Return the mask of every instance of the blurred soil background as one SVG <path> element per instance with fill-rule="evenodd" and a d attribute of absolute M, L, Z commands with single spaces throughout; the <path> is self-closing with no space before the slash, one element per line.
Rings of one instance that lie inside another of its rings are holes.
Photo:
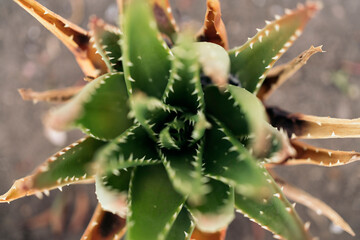
<path fill-rule="evenodd" d="M 72 132 L 58 137 L 57 145 L 51 142 L 42 127 L 41 120 L 49 105 L 44 103 L 23 102 L 17 92 L 18 88 L 31 88 L 39 91 L 74 85 L 82 81 L 83 75 L 69 51 L 52 35 L 27 13 L 10 0 L 2 0 L 0 6 L 0 192 L 5 193 L 15 180 L 28 174 L 54 152 L 82 135 L 78 132 Z M 360 0 L 325 0 L 323 9 L 310 23 L 301 37 L 279 62 L 287 62 L 312 45 L 324 45 L 325 53 L 314 55 L 305 67 L 272 96 L 268 103 L 290 111 L 316 115 L 344 118 L 356 118 L 360 116 L 359 98 L 360 78 Z M 54 190 L 49 197 L 39 200 L 35 197 L 29 197 L 7 204 L 0 204 L 0 239 L 8 240 L 79 239 L 91 215 L 96 202 L 93 186 L 74 186 L 64 189 L 62 193 Z M 354 163 L 350 165 L 333 168 L 325 168 L 310 166 L 278 168 L 277 172 L 292 184 L 305 190 L 326 202 L 345 218 L 359 236 L 360 233 L 360 163 Z M 283 8 L 295 8 L 297 1 L 291 0 L 222 0 L 223 17 L 227 27 L 231 47 L 243 44 L 247 39 L 256 33 L 256 28 L 264 27 L 264 20 L 272 20 L 275 14 L 283 14 Z M 40 2 L 52 10 L 86 28 L 89 16 L 94 14 L 115 25 L 116 19 L 116 6 L 113 0 L 65 0 L 61 1 L 49 0 L 41 0 Z M 312 222 L 310 231 L 321 239 L 332 240 L 356 239 L 343 232 L 325 218 L 297 204 L 297 208 L 303 220 Z M 195 26 L 201 26 L 205 12 L 205 0 L 173 0 L 174 14 L 181 23 L 192 21 Z M 227 240 L 259 240 L 272 239 L 271 235 L 239 215 L 230 228 Z M 356 139 L 311 141 L 315 145 L 335 149 L 360 151 L 360 140 Z"/>

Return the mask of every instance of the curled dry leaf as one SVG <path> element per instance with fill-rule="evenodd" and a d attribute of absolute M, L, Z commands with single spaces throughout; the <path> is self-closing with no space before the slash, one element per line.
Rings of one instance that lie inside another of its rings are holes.
<path fill-rule="evenodd" d="M 315 47 L 311 46 L 309 49 L 303 52 L 298 56 L 291 61 L 283 65 L 278 66 L 270 70 L 258 92 L 257 95 L 262 101 L 266 100 L 275 90 L 287 80 L 295 74 L 302 66 L 306 64 L 310 57 L 316 53 L 323 52 L 322 46 Z"/>
<path fill-rule="evenodd" d="M 337 151 L 321 148 L 316 147 L 299 141 L 292 140 L 291 145 L 296 149 L 296 155 L 292 158 L 288 159 L 284 164 L 288 165 L 310 164 L 330 167 L 337 166 L 348 164 L 360 160 L 360 153 L 353 151 L 349 152 L 343 151 Z"/>
<path fill-rule="evenodd" d="M 356 138 L 360 137 L 360 119 L 342 119 L 326 117 L 320 117 L 302 114 L 300 113 L 290 113 L 280 109 L 276 107 L 267 107 L 267 112 L 270 119 L 271 124 L 276 127 L 284 129 L 288 134 L 288 136 L 292 139 L 298 138 L 311 139 L 338 138 Z"/>

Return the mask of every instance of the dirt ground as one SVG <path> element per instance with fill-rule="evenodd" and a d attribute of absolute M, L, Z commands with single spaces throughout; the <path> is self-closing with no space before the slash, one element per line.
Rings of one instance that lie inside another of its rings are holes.
<path fill-rule="evenodd" d="M 22 101 L 17 91 L 18 88 L 31 88 L 35 90 L 43 90 L 69 86 L 82 79 L 82 74 L 68 50 L 28 14 L 11 1 L 6 1 L 0 3 L 0 171 L 0 193 L 4 193 L 15 180 L 28 174 L 46 158 L 61 147 L 51 143 L 45 135 L 41 123 L 42 116 L 50 105 L 42 103 L 36 104 Z M 356 118 L 360 116 L 359 100 L 360 56 L 360 0 L 326 0 L 322 11 L 311 21 L 303 35 L 279 62 L 288 61 L 312 45 L 324 45 L 325 53 L 315 55 L 302 70 L 273 95 L 268 104 L 279 106 L 289 111 L 310 114 L 343 118 Z M 63 193 L 52 191 L 50 197 L 39 200 L 35 197 L 30 197 L 7 204 L 0 204 L 0 239 L 8 240 L 79 239 L 96 203 L 93 186 L 77 186 L 64 189 Z M 360 164 L 354 163 L 350 165 L 333 168 L 325 168 L 309 166 L 278 168 L 277 172 L 291 183 L 305 190 L 326 202 L 345 218 L 359 236 L 360 233 Z M 272 20 L 274 15 L 283 13 L 283 8 L 295 8 L 297 0 L 222 0 L 223 14 L 232 47 L 240 45 L 256 33 L 256 28 L 262 28 L 265 20 Z M 68 0 L 61 1 L 49 0 L 41 0 L 43 4 L 66 18 L 71 18 L 85 28 L 88 16 L 94 14 L 114 23 L 116 7 L 113 0 Z M 342 232 L 323 217 L 297 204 L 297 209 L 303 220 L 312 222 L 310 231 L 321 239 L 332 240 L 359 239 Z M 176 18 L 183 22 L 192 21 L 195 25 L 200 26 L 205 12 L 204 0 L 178 0 L 171 2 L 175 9 Z M 239 216 L 230 227 L 227 240 L 273 239 L 269 233 L 262 237 L 262 231 L 245 218 Z M 342 139 L 334 141 L 327 140 L 310 142 L 316 145 L 335 149 L 360 151 L 359 139 Z M 66 144 L 79 137 L 80 132 L 73 132 L 67 135 Z M 64 223 L 49 218 L 49 211 L 55 216 L 64 219 Z M 76 6 L 75 11 L 78 17 L 72 17 L 71 1 Z M 63 197 L 67 204 L 61 208 L 57 208 Z M 82 209 L 73 206 L 77 200 Z M 78 217 L 74 220 L 72 213 L 76 213 Z M 342 87 L 336 87 L 340 82 Z M 62 234 L 58 230 L 64 229 Z"/>

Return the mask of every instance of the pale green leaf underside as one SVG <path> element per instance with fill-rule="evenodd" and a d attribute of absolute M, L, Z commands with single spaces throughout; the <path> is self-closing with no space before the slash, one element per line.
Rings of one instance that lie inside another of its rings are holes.
<path fill-rule="evenodd" d="M 208 42 L 200 42 L 195 44 L 196 49 L 199 57 L 199 61 L 201 65 L 202 72 L 211 79 L 214 84 L 220 87 L 224 87 L 226 86 L 230 70 L 230 60 L 228 54 L 224 48 L 216 44 Z"/>

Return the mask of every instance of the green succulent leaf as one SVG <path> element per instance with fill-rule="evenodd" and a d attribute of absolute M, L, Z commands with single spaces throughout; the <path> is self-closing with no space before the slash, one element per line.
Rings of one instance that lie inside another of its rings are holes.
<path fill-rule="evenodd" d="M 33 182 L 33 186 L 39 188 L 49 188 L 53 186 L 53 184 L 58 183 L 68 184 L 69 183 L 81 179 L 85 179 L 91 176 L 94 171 L 89 164 L 92 164 L 94 159 L 94 155 L 98 149 L 104 145 L 104 142 L 88 137 L 89 138 L 82 139 L 59 152 L 49 159 L 48 163 L 42 166 L 42 169 L 45 170 L 47 165 L 47 171 L 40 172 L 39 170 L 38 174 L 35 174 Z"/>
<path fill-rule="evenodd" d="M 127 86 L 129 92 L 136 91 L 141 91 L 152 97 L 161 98 L 163 94 L 169 78 L 171 66 L 169 57 L 170 55 L 170 51 L 159 33 L 150 4 L 147 0 L 131 0 L 131 4 L 126 4 L 123 17 L 123 24 L 124 38 L 122 42 L 123 58 L 123 64 Z"/>
<path fill-rule="evenodd" d="M 130 183 L 129 202 L 129 211 L 127 217 L 128 232 L 127 237 L 128 240 L 141 240 L 145 239 L 152 240 L 165 239 L 182 208 L 185 200 L 185 198 L 176 192 L 173 187 L 163 166 L 161 165 L 153 165 L 149 166 L 137 167 L 134 172 Z"/>
<path fill-rule="evenodd" d="M 123 192 L 127 193 L 129 189 L 129 185 L 133 168 L 128 168 L 130 169 L 121 169 L 117 171 L 111 172 L 109 172 L 103 176 L 101 176 L 101 181 L 104 186 L 110 191 L 113 191 L 121 193 Z"/>
<path fill-rule="evenodd" d="M 141 93 L 136 93 L 131 99 L 131 116 L 135 117 L 136 121 L 138 121 L 146 130 L 155 141 L 157 140 L 156 136 L 163 128 L 165 123 L 172 121 L 176 116 L 177 113 L 181 111 L 180 109 L 164 104 L 164 103 L 156 98 L 152 97 L 148 97 Z"/>
<path fill-rule="evenodd" d="M 176 219 L 168 234 L 166 238 L 166 240 L 190 240 L 192 232 L 193 232 L 195 225 L 193 222 L 191 215 L 187 209 L 186 207 L 183 207 Z"/>
<path fill-rule="evenodd" d="M 102 168 L 100 169 L 105 169 L 105 172 L 111 172 L 116 175 L 119 169 L 123 169 L 140 165 L 147 165 L 161 163 L 160 158 L 157 152 L 157 148 L 156 144 L 149 136 L 147 131 L 140 125 L 136 124 L 130 128 L 118 137 L 104 147 L 97 155 L 97 161 L 101 164 Z"/>
<path fill-rule="evenodd" d="M 224 48 L 216 44 L 208 42 L 200 42 L 195 44 L 196 49 L 198 53 L 198 58 L 201 65 L 202 72 L 211 79 L 213 83 L 217 86 L 222 88 L 226 87 L 230 70 L 230 60 L 228 54 Z"/>
<path fill-rule="evenodd" d="M 319 8 L 319 3 L 309 3 L 304 6 L 288 13 L 284 16 L 272 22 L 267 22 L 267 26 L 261 30 L 252 38 L 247 41 L 243 46 L 232 49 L 229 53 L 231 64 L 231 73 L 235 75 L 240 81 L 242 86 L 251 92 L 256 92 L 260 87 L 265 78 L 268 71 L 273 65 L 301 34 L 306 24 L 309 20 Z"/>
<path fill-rule="evenodd" d="M 181 108 L 185 111 L 195 113 L 200 109 L 203 109 L 204 105 L 204 96 L 200 80 L 200 66 L 199 64 L 195 46 L 190 37 L 186 35 L 181 35 L 177 46 L 172 49 L 173 55 L 172 68 L 171 75 L 163 96 L 164 102 L 170 105 Z"/>
<path fill-rule="evenodd" d="M 122 51 L 119 42 L 121 38 L 121 33 L 119 29 L 113 26 L 107 24 L 102 20 L 95 17 L 90 20 L 90 28 L 92 31 L 92 35 L 93 37 L 89 40 L 94 43 L 94 47 L 97 49 L 97 53 L 101 55 L 102 59 L 106 64 L 110 72 L 116 71 L 121 72 L 123 71 L 122 61 L 121 59 L 122 55 Z"/>
<path fill-rule="evenodd" d="M 267 184 L 266 179 L 261 168 L 258 164 L 256 160 L 240 142 L 236 138 L 231 135 L 229 131 L 216 120 L 212 124 L 212 128 L 206 131 L 204 153 L 204 165 L 206 175 L 235 187 L 235 191 L 247 196 L 258 200 L 260 199 L 269 197 L 272 193 Z"/>
<path fill-rule="evenodd" d="M 274 237 L 278 239 L 304 240 L 308 240 L 312 239 L 303 224 L 293 207 L 288 201 L 283 194 L 272 178 L 268 175 L 269 184 L 273 189 L 274 193 L 272 197 L 263 201 L 255 201 L 240 194 L 235 194 L 235 204 L 237 209 L 247 217 L 253 220 L 268 230 L 274 233 Z"/>
<path fill-rule="evenodd" d="M 236 136 L 239 137 L 243 136 L 252 137 L 252 142 L 254 145 L 255 152 L 262 151 L 263 146 L 264 124 L 265 118 L 266 120 L 265 110 L 261 102 L 252 94 L 246 90 L 235 86 L 229 85 L 226 91 L 222 92 L 216 86 L 210 86 L 205 89 L 205 94 L 206 112 L 217 118 L 221 122 Z"/>
<path fill-rule="evenodd" d="M 222 182 L 213 179 L 209 179 L 208 185 L 211 190 L 204 197 L 202 203 L 194 206 L 194 204 L 190 203 L 187 204 L 190 211 L 194 217 L 197 228 L 204 232 L 214 232 L 219 230 L 229 225 L 235 216 L 234 211 L 234 189 L 228 185 Z"/>
<path fill-rule="evenodd" d="M 161 150 L 162 159 L 171 181 L 174 187 L 178 192 L 187 197 L 188 196 L 190 202 L 197 202 L 201 201 L 202 196 L 207 192 L 208 188 L 204 183 L 205 183 L 207 179 L 203 177 L 202 166 L 203 144 L 200 142 L 192 147 L 182 148 L 181 151 L 173 150 L 167 150 L 165 149 Z"/>
<path fill-rule="evenodd" d="M 95 172 L 92 166 L 95 152 L 106 143 L 89 137 L 80 140 L 63 149 L 51 157 L 44 163 L 37 168 L 33 174 L 24 178 L 17 180 L 12 187 L 7 193 L 0 197 L 0 202 L 5 201 L 11 201 L 26 196 L 35 194 L 40 197 L 43 193 L 48 194 L 48 191 L 55 188 L 60 188 L 65 185 L 85 182 L 91 180 L 93 175 Z"/>
<path fill-rule="evenodd" d="M 159 142 L 160 147 L 169 149 L 173 149 L 180 150 L 180 148 L 182 144 L 182 139 L 180 138 L 182 134 L 182 130 L 185 128 L 184 122 L 177 119 L 174 120 L 174 121 L 169 124 L 160 132 L 159 137 L 158 144 Z"/>
<path fill-rule="evenodd" d="M 127 209 L 127 200 L 130 182 L 133 170 L 133 168 L 126 169 L 116 170 L 113 172 L 108 172 L 104 174 L 98 173 L 96 177 L 96 182 L 95 182 L 97 198 L 103 209 L 114 214 L 116 214 L 124 218 L 126 217 Z"/>
<path fill-rule="evenodd" d="M 192 127 L 193 125 L 193 130 L 191 136 L 195 142 L 199 140 L 204 136 L 205 132 L 205 130 L 211 127 L 211 125 L 206 118 L 205 114 L 201 111 L 200 111 L 195 115 L 185 115 L 185 120 L 189 122 Z"/>
<path fill-rule="evenodd" d="M 46 119 L 46 124 L 50 127 L 57 130 L 64 130 L 73 126 L 79 127 L 86 133 L 95 138 L 105 140 L 110 140 L 115 138 L 127 129 L 133 124 L 132 120 L 128 118 L 129 111 L 128 102 L 128 97 L 123 75 L 122 73 L 108 73 L 94 80 L 85 86 L 78 95 L 77 95 L 70 101 L 61 107 L 50 112 Z"/>

